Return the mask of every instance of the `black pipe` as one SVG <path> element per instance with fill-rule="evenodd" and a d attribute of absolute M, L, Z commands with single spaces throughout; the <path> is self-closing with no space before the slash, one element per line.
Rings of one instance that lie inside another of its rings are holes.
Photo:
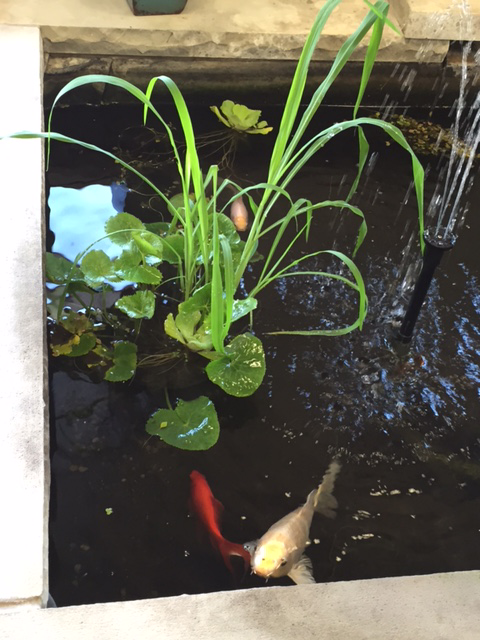
<path fill-rule="evenodd" d="M 397 336 L 400 341 L 405 343 L 411 340 L 414 328 L 422 305 L 424 301 L 433 277 L 436 268 L 440 262 L 444 252 L 452 248 L 455 242 L 456 238 L 451 232 L 447 234 L 445 228 L 440 228 L 438 231 L 428 230 L 424 233 L 425 247 L 422 269 L 419 276 L 401 326 Z"/>

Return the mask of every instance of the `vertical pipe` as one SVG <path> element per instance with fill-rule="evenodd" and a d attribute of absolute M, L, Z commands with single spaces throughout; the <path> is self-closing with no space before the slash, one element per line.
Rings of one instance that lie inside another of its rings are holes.
<path fill-rule="evenodd" d="M 411 340 L 414 328 L 421 308 L 426 296 L 436 268 L 440 262 L 442 257 L 445 252 L 453 247 L 456 237 L 452 234 L 446 235 L 445 230 L 442 228 L 436 231 L 432 229 L 426 231 L 424 235 L 425 241 L 425 249 L 422 268 L 414 289 L 410 302 L 397 336 L 400 341 L 405 343 Z"/>

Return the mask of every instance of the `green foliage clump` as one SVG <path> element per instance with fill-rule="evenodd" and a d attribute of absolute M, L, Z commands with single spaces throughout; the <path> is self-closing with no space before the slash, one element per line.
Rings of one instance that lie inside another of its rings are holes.
<path fill-rule="evenodd" d="M 137 335 L 143 322 L 156 320 L 157 289 L 163 285 L 162 266 L 166 263 L 174 268 L 178 307 L 164 319 L 164 333 L 182 348 L 204 359 L 207 377 L 227 393 L 242 398 L 255 392 L 265 376 L 265 356 L 261 340 L 250 332 L 234 335 L 233 323 L 255 312 L 260 291 L 280 278 L 320 275 L 343 283 L 357 294 L 356 318 L 350 325 L 328 330 L 286 330 L 280 333 L 295 335 L 342 335 L 362 327 L 368 306 L 363 279 L 353 260 L 368 230 L 363 212 L 349 201 L 360 179 L 369 151 L 364 126 L 380 128 L 411 155 L 418 206 L 420 240 L 423 244 L 423 169 L 401 131 L 393 125 L 374 118 L 356 117 L 369 79 L 387 18 L 388 2 L 378 0 L 339 51 L 330 70 L 300 114 L 300 107 L 310 62 L 327 19 L 342 0 L 327 0 L 320 10 L 305 43 L 290 88 L 264 182 L 243 188 L 228 179 L 220 180 L 217 164 L 202 172 L 191 118 L 182 94 L 172 79 L 162 75 L 152 79 L 145 92 L 123 79 L 102 75 L 87 75 L 72 80 L 60 91 L 53 105 L 46 133 L 21 132 L 10 137 L 24 138 L 39 137 L 74 144 L 103 153 L 140 178 L 158 197 L 164 206 L 164 221 L 148 225 L 129 213 L 121 213 L 108 220 L 104 235 L 123 248 L 119 258 L 112 259 L 91 245 L 71 263 L 58 256 L 47 255 L 47 275 L 50 282 L 59 285 L 60 295 L 50 303 L 50 313 L 63 332 L 63 340 L 51 345 L 54 355 L 76 356 L 87 353 L 104 367 L 106 380 L 126 381 L 135 373 L 137 353 L 130 334 Z M 95 145 L 51 132 L 51 117 L 59 100 L 69 91 L 94 82 L 123 88 L 144 105 L 144 119 L 155 117 L 166 132 L 178 173 L 180 192 L 171 198 L 134 166 Z M 358 132 L 359 150 L 358 173 L 347 200 L 313 202 L 303 197 L 293 201 L 288 187 L 312 156 L 339 134 L 352 128 Z M 190 402 L 179 401 L 176 408 L 159 409 L 147 423 L 147 431 L 176 447 L 192 450 L 210 448 L 218 439 L 218 418 L 209 398 L 202 397 Z M 306 131 L 333 82 L 353 53 L 371 30 L 353 118 L 305 137 Z M 302 239 L 308 240 L 312 217 L 326 207 L 356 216 L 359 223 L 357 241 L 352 256 L 333 250 L 316 250 L 292 260 L 292 248 Z M 220 109 L 211 107 L 226 127 L 242 133 L 264 134 L 271 130 L 257 112 L 226 99 Z M 171 95 L 181 123 L 183 145 L 176 144 L 172 129 L 151 101 L 156 82 L 163 84 Z M 122 296 L 115 304 L 115 312 L 93 308 L 93 295 L 107 291 L 109 282 L 132 281 L 137 291 Z M 244 198 L 253 216 L 246 237 L 241 237 L 226 212 L 238 198 Z M 249 263 L 258 259 L 257 249 L 260 240 L 268 247 L 260 273 L 246 296 L 238 289 Z M 304 269 L 305 261 L 322 254 L 337 261 L 348 275 Z M 66 296 L 81 296 L 86 293 L 92 297 L 86 314 L 65 313 Z M 281 200 L 287 209 L 282 218 L 271 221 L 271 214 Z M 115 339 L 105 340 L 98 329 L 108 324 Z M 286 230 L 294 227 L 294 238 L 285 243 Z M 223 206 L 218 205 L 221 193 L 231 195 Z"/>

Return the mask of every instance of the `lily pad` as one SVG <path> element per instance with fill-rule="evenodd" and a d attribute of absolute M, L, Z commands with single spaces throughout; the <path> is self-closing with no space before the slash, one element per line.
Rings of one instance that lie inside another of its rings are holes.
<path fill-rule="evenodd" d="M 84 277 L 82 271 L 63 256 L 54 254 L 47 252 L 45 256 L 46 266 L 46 281 L 55 284 L 65 284 L 68 282 L 83 281 Z"/>
<path fill-rule="evenodd" d="M 225 355 L 218 359 L 211 361 L 206 367 L 206 371 L 210 380 L 222 388 L 226 393 L 238 397 L 248 396 L 255 392 L 262 382 L 265 372 L 265 355 L 261 341 L 251 334 L 246 333 L 234 338 L 230 344 L 225 347 Z"/>
<path fill-rule="evenodd" d="M 146 265 L 140 265 L 133 268 L 120 270 L 115 273 L 127 281 L 136 283 L 156 285 L 160 284 L 163 275 L 154 267 Z"/>
<path fill-rule="evenodd" d="M 232 322 L 234 322 L 239 319 L 243 317 L 256 308 L 258 303 L 256 299 L 251 297 L 247 298 L 233 301 Z"/>
<path fill-rule="evenodd" d="M 71 333 L 75 334 L 80 335 L 85 332 L 93 330 L 93 325 L 91 320 L 83 313 L 76 312 L 71 310 L 67 310 L 69 311 L 65 311 L 61 318 L 60 323 L 65 329 Z"/>
<path fill-rule="evenodd" d="M 132 269 L 136 267 L 141 263 L 142 259 L 142 254 L 136 245 L 132 244 L 128 249 L 126 249 L 114 260 L 113 265 L 114 270 L 118 274 L 127 269 Z"/>
<path fill-rule="evenodd" d="M 137 356 L 136 358 L 137 349 L 136 345 L 127 341 L 119 341 L 114 343 L 113 362 L 113 366 L 108 369 L 105 374 L 105 379 L 111 382 L 119 382 L 129 380 L 135 373 L 137 362 Z"/>
<path fill-rule="evenodd" d="M 105 229 L 107 233 L 112 234 L 109 239 L 114 243 L 120 245 L 128 245 L 132 238 L 132 229 L 145 229 L 144 224 L 139 219 L 132 215 L 127 213 L 120 213 L 108 219 L 105 225 Z M 123 229 L 126 232 L 122 233 Z"/>
<path fill-rule="evenodd" d="M 219 435 L 219 423 L 214 405 L 207 397 L 202 396 L 194 400 L 190 401 L 179 400 L 175 409 L 161 409 L 155 412 L 147 422 L 146 431 L 152 435 L 156 435 L 169 445 L 185 450 L 207 450 L 217 442 Z"/>
<path fill-rule="evenodd" d="M 90 286 L 97 287 L 102 284 L 107 277 L 113 274 L 113 266 L 111 260 L 105 252 L 101 250 L 92 250 L 84 256 L 81 263 L 81 267 L 85 277 L 85 279 Z"/>
<path fill-rule="evenodd" d="M 84 333 L 79 336 L 79 342 L 73 344 L 70 352 L 66 354 L 70 357 L 77 357 L 85 355 L 88 353 L 96 346 L 97 342 L 95 335 L 92 333 Z"/>
<path fill-rule="evenodd" d="M 150 291 L 139 291 L 132 295 L 125 296 L 115 302 L 115 307 L 120 310 L 131 318 L 145 318 L 150 319 L 153 317 L 155 309 L 155 295 Z"/>

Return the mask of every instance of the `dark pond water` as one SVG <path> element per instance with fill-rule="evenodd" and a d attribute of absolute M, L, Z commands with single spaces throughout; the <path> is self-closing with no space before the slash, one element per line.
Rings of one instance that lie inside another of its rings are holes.
<path fill-rule="evenodd" d="M 266 585 L 258 576 L 248 576 L 236 586 L 222 563 L 198 532 L 188 510 L 189 474 L 195 468 L 204 474 L 224 508 L 223 533 L 239 543 L 260 537 L 272 523 L 303 502 L 335 455 L 344 465 L 337 482 L 338 515 L 335 521 L 314 517 L 309 554 L 317 581 L 332 581 L 474 569 L 480 569 L 480 429 L 478 424 L 480 327 L 479 256 L 480 219 L 474 209 L 468 217 L 454 249 L 444 257 L 409 348 L 400 346 L 393 337 L 392 322 L 407 301 L 398 292 L 407 265 L 416 261 L 415 250 L 405 262 L 405 248 L 416 226 L 414 198 L 404 204 L 411 174 L 409 158 L 380 136 L 368 131 L 376 159 L 356 198 L 368 217 L 369 233 L 357 260 L 367 284 L 370 308 L 363 331 L 338 338 L 273 337 L 264 334 L 272 330 L 342 325 L 352 321 L 352 299 L 345 290 L 317 277 L 282 280 L 260 295 L 254 330 L 263 340 L 268 365 L 264 383 L 253 397 L 240 400 L 228 397 L 205 381 L 185 389 L 170 388 L 171 400 L 207 394 L 214 400 L 221 424 L 220 440 L 209 452 L 189 453 L 170 448 L 144 432 L 144 422 L 154 409 L 164 405 L 164 394 L 154 375 L 126 384 L 93 383 L 79 365 L 62 372 L 60 361 L 51 362 L 52 468 L 53 472 L 50 555 L 50 591 L 59 605 L 143 598 Z M 142 119 L 140 109 L 60 109 L 55 129 L 87 139 L 153 163 L 156 182 L 173 189 L 174 171 L 148 133 L 126 128 Z M 327 147 L 293 184 L 292 193 L 318 200 L 345 196 L 355 171 L 356 141 L 346 134 Z M 119 176 L 119 169 L 104 159 L 68 146 L 56 145 L 48 178 L 50 186 L 83 187 L 90 184 L 108 184 Z M 326 211 L 314 217 L 311 247 L 351 250 L 357 229 L 353 218 Z M 238 147 L 233 176 L 244 185 L 264 178 L 270 140 L 256 135 L 247 145 Z M 149 197 L 128 195 L 126 210 L 151 217 Z M 430 166 L 426 189 L 428 202 L 438 178 L 438 158 L 423 158 Z M 316 126 L 349 117 L 346 111 L 328 110 Z M 199 127 L 215 129 L 209 114 L 202 113 Z M 479 181 L 470 191 L 470 202 L 479 202 Z M 264 109 L 264 117 L 275 122 L 277 112 Z M 271 580 L 266 586 L 292 583 L 287 579 Z M 146 193 L 135 179 L 128 186 Z"/>

